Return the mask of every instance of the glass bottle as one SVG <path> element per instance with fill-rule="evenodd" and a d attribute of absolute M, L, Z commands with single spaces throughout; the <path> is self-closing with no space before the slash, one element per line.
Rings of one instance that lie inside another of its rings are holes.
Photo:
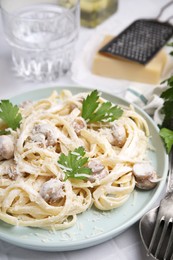
<path fill-rule="evenodd" d="M 81 17 L 81 25 L 85 27 L 89 27 L 91 28 L 95 27 L 100 24 L 117 11 L 118 5 L 118 0 L 82 0 L 80 1 Z"/>

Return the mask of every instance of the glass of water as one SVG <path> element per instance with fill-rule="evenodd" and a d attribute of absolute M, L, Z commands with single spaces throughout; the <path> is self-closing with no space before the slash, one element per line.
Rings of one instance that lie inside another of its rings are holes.
<path fill-rule="evenodd" d="M 79 0 L 1 0 L 2 17 L 5 35 L 8 42 L 11 47 L 12 55 L 12 59 L 16 73 L 26 79 L 34 81 L 54 81 L 69 71 L 74 56 L 75 44 L 78 36 L 80 23 L 80 7 Z"/>

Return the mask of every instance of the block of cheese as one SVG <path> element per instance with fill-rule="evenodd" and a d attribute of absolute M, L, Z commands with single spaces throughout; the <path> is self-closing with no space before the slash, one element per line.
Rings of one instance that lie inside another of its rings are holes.
<path fill-rule="evenodd" d="M 167 61 L 167 55 L 166 53 L 163 49 L 157 53 L 151 61 L 145 65 L 144 65 L 118 57 L 116 58 L 103 55 L 98 52 L 95 54 L 92 66 L 92 73 L 100 76 L 118 79 L 122 79 L 132 81 L 141 82 L 149 84 L 157 84 L 159 83 L 165 66 Z M 107 35 L 99 47 L 98 50 L 112 39 L 112 37 Z"/>

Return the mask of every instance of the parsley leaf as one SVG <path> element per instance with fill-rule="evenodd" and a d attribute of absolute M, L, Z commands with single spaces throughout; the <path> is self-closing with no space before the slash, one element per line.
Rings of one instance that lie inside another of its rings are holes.
<path fill-rule="evenodd" d="M 161 95 L 162 98 L 166 100 L 173 101 L 173 88 L 168 88 L 168 89 L 164 91 Z"/>
<path fill-rule="evenodd" d="M 78 147 L 80 148 L 76 148 L 74 151 L 70 151 L 66 157 L 66 155 L 62 153 L 59 158 L 58 163 L 61 169 L 64 171 L 65 175 L 65 180 L 67 180 L 69 178 L 82 179 L 86 179 L 92 172 L 90 168 L 84 166 L 88 161 L 89 158 L 88 157 L 84 157 L 85 155 L 85 151 L 83 147 Z"/>
<path fill-rule="evenodd" d="M 173 131 L 166 128 L 162 128 L 160 131 L 160 135 L 163 139 L 165 143 L 168 154 L 170 152 L 173 144 Z"/>
<path fill-rule="evenodd" d="M 169 43 L 165 44 L 170 47 L 173 47 L 173 42 Z"/>
<path fill-rule="evenodd" d="M 162 85 L 163 83 L 167 82 L 167 83 L 168 86 L 172 86 L 173 88 L 173 76 L 169 77 L 171 78 L 168 78 L 161 82 Z M 162 96 L 162 95 L 164 92 L 161 94 L 161 98 Z"/>
<path fill-rule="evenodd" d="M 163 92 L 162 92 L 161 96 L 164 100 L 163 106 L 161 112 L 164 116 L 164 117 L 161 128 L 162 127 L 163 129 L 164 127 L 173 130 L 173 98 L 173 76 L 168 79 L 167 78 L 167 82 L 168 88 Z"/>
<path fill-rule="evenodd" d="M 10 134 L 10 132 L 5 130 L 0 130 L 0 135 L 6 135 Z"/>
<path fill-rule="evenodd" d="M 82 107 L 82 117 L 87 120 L 92 114 L 95 111 L 99 104 L 98 99 L 99 99 L 99 95 L 97 90 L 95 90 L 91 92 L 92 93 L 88 95 L 86 99 L 84 99 Z"/>
<path fill-rule="evenodd" d="M 22 115 L 20 114 L 18 106 L 16 105 L 12 106 L 14 105 L 8 100 L 1 100 L 0 105 L 0 117 L 7 126 L 7 128 L 13 128 L 11 129 L 16 130 L 20 125 L 20 123 L 22 119 Z"/>
<path fill-rule="evenodd" d="M 99 94 L 97 90 L 93 90 L 86 98 L 85 100 L 84 98 L 82 109 L 82 116 L 86 121 L 90 123 L 99 122 L 111 122 L 117 119 L 122 116 L 123 112 L 123 111 L 120 107 L 116 106 L 115 106 L 110 102 L 109 101 L 101 103 L 97 100 L 99 100 Z"/>
<path fill-rule="evenodd" d="M 168 153 L 170 152 L 173 145 L 173 106 L 173 76 L 172 76 L 166 80 L 168 88 L 159 96 L 164 99 L 164 101 L 161 112 L 164 116 L 163 121 L 161 126 L 160 135 L 163 139 L 165 143 L 166 148 Z"/>

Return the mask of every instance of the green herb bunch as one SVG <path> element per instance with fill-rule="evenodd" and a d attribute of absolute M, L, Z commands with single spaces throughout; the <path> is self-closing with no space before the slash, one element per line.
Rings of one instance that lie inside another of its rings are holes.
<path fill-rule="evenodd" d="M 166 81 L 167 85 L 167 89 L 163 92 L 162 93 L 160 97 L 163 98 L 164 101 L 163 106 L 161 112 L 164 116 L 160 131 L 160 135 L 163 139 L 165 143 L 166 149 L 169 154 L 173 146 L 173 74 L 172 76 L 163 82 L 164 84 Z M 166 45 L 173 48 L 173 42 L 169 43 Z M 173 56 L 173 52 L 172 50 L 169 54 L 172 56 Z"/>
<path fill-rule="evenodd" d="M 171 150 L 173 146 L 173 74 L 171 77 L 164 81 L 164 84 L 166 81 L 167 85 L 167 89 L 163 92 L 162 93 L 160 97 L 163 98 L 164 101 L 163 106 L 161 112 L 164 116 L 160 131 L 160 135 L 163 139 L 165 143 L 168 154 Z M 168 45 L 173 47 L 173 43 L 171 43 Z M 173 52 L 170 52 L 171 55 L 173 55 Z"/>

